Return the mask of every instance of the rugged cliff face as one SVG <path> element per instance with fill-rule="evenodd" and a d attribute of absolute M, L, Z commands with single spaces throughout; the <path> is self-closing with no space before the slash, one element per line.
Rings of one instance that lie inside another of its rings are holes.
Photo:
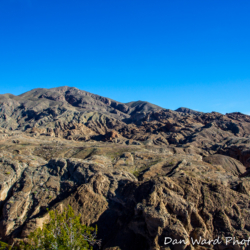
<path fill-rule="evenodd" d="M 53 89 L 36 89 L 18 96 L 8 94 L 0 96 L 0 236 L 2 240 L 11 242 L 25 237 L 37 227 L 41 227 L 48 218 L 47 209 L 63 209 L 69 203 L 77 213 L 81 213 L 83 223 L 90 225 L 98 225 L 99 230 L 98 237 L 102 239 L 102 249 L 111 250 L 181 249 L 194 249 L 189 239 L 214 239 L 220 237 L 222 243 L 217 245 L 194 246 L 199 249 L 205 248 L 218 249 L 240 249 L 239 245 L 225 244 L 225 238 L 234 236 L 239 240 L 250 238 L 250 147 L 250 117 L 239 113 L 234 113 L 223 115 L 215 112 L 204 113 L 182 108 L 175 111 L 167 110 L 146 102 L 139 101 L 125 104 L 70 87 L 62 87 Z M 165 236 L 179 241 L 184 240 L 186 244 L 164 245 Z"/>

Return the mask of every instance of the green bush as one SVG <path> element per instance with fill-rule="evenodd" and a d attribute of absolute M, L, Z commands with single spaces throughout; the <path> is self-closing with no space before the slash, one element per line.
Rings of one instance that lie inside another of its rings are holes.
<path fill-rule="evenodd" d="M 0 241 L 0 250 L 6 250 L 11 249 L 11 245 L 10 247 L 9 245 L 5 243 Z"/>
<path fill-rule="evenodd" d="M 93 247 L 96 243 L 100 248 L 101 241 L 96 239 L 97 227 L 95 228 L 84 225 L 81 224 L 80 217 L 81 215 L 76 216 L 71 206 L 68 206 L 68 209 L 65 209 L 61 214 L 57 211 L 49 210 L 50 218 L 50 222 L 44 225 L 42 229 L 38 228 L 37 230 L 30 234 L 28 238 L 29 243 L 22 242 L 20 247 L 24 250 L 52 250 L 56 249 L 59 250 L 86 250 L 93 249 Z"/>

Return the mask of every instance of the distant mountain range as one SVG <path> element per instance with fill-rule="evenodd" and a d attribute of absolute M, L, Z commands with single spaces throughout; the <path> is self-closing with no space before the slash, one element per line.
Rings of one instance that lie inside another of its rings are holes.
<path fill-rule="evenodd" d="M 34 89 L 18 96 L 16 96 L 9 94 L 0 95 L 0 100 L 2 103 L 7 102 L 13 107 L 10 108 L 14 109 L 22 105 L 23 108 L 28 109 L 33 109 L 37 111 L 42 109 L 54 107 L 63 108 L 71 108 L 75 107 L 75 110 L 85 112 L 93 111 L 97 111 L 104 114 L 108 114 L 118 119 L 127 118 L 134 116 L 138 113 L 160 110 L 166 110 L 159 106 L 150 103 L 145 101 L 137 101 L 126 103 L 122 103 L 114 100 L 77 89 L 78 88 L 63 86 L 65 87 L 61 87 L 49 89 L 41 89 L 43 88 Z M 187 108 L 180 108 L 176 110 L 177 112 L 192 113 L 197 113 L 197 112 Z"/>

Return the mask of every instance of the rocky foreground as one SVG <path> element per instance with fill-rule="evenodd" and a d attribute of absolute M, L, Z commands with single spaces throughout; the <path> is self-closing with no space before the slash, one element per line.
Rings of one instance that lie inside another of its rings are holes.
<path fill-rule="evenodd" d="M 48 218 L 47 208 L 63 210 L 69 203 L 77 213 L 81 213 L 83 223 L 90 225 L 98 224 L 98 238 L 102 240 L 102 249 L 113 250 L 208 249 L 250 249 L 250 247 L 231 243 L 226 244 L 226 237 L 236 237 L 239 241 L 250 238 L 250 116 L 239 113 L 222 114 L 214 112 L 204 113 L 182 108 L 175 111 L 167 110 L 152 104 L 140 101 L 124 104 L 74 88 L 63 87 L 52 89 L 36 89 L 18 96 L 14 96 L 10 94 L 0 95 L 0 240 L 11 242 L 27 237 L 33 230 L 41 226 Z M 200 239 L 221 239 L 221 244 L 192 246 L 191 239 Z M 164 245 L 165 237 L 186 241 L 182 244 Z"/>

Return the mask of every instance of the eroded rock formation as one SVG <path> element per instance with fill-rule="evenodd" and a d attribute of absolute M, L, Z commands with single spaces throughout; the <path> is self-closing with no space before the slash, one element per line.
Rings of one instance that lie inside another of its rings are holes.
<path fill-rule="evenodd" d="M 82 222 L 88 225 L 98 225 L 98 237 L 102 239 L 102 249 L 110 250 L 185 249 L 242 249 L 237 245 L 225 245 L 225 238 L 234 236 L 239 240 L 250 238 L 250 164 L 250 117 L 239 113 L 234 113 L 223 115 L 215 112 L 204 113 L 182 108 L 175 111 L 167 110 L 146 102 L 133 102 L 125 104 L 73 88 L 63 87 L 52 89 L 36 89 L 19 96 L 0 95 L 0 189 L 0 239 L 11 243 L 25 237 L 49 220 L 47 208 L 63 210 L 69 203 L 77 213 L 81 213 Z M 189 240 L 198 238 L 213 239 L 220 237 L 222 243 L 218 245 L 193 246 Z M 186 244 L 164 245 L 165 237 L 186 241 Z"/>

